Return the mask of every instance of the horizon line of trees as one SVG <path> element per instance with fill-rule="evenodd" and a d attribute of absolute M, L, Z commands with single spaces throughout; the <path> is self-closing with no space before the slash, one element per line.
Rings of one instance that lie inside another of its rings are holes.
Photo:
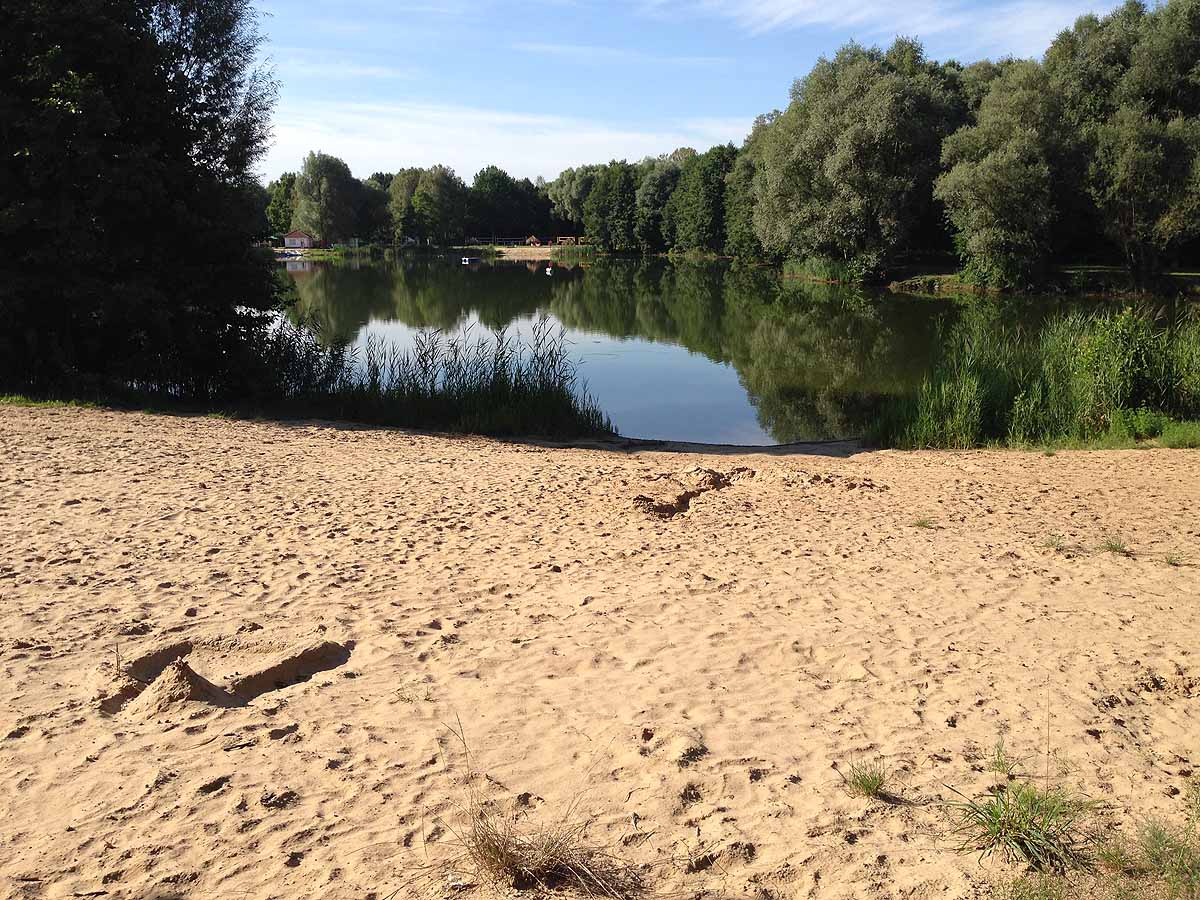
<path fill-rule="evenodd" d="M 479 172 L 469 187 L 447 166 L 379 173 L 358 182 L 341 160 L 310 153 L 301 170 L 271 183 L 268 214 L 276 231 L 302 228 L 323 239 L 413 240 L 432 243 L 581 231 L 603 250 L 620 253 L 704 252 L 754 261 L 814 260 L 843 280 L 874 280 L 906 265 L 956 255 L 968 281 L 999 288 L 1037 287 L 1049 277 L 1054 263 L 1121 260 L 1138 282 L 1146 282 L 1197 248 L 1200 211 L 1200 0 L 1172 0 L 1150 9 L 1139 0 L 1129 0 L 1109 16 L 1084 15 L 1055 39 L 1041 60 L 1007 58 L 968 65 L 930 60 L 919 41 L 900 37 L 886 50 L 850 42 L 794 83 L 788 108 L 760 116 L 742 146 L 719 145 L 702 153 L 690 148 L 633 163 L 623 160 L 565 169 L 553 182 L 517 180 L 493 165 Z"/>

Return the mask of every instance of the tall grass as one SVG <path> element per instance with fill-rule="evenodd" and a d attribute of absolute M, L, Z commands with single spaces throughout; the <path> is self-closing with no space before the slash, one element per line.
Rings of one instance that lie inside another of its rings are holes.
<path fill-rule="evenodd" d="M 439 332 L 419 332 L 410 351 L 402 351 L 372 336 L 360 353 L 344 344 L 325 346 L 311 329 L 286 322 L 278 323 L 268 337 L 265 354 L 268 368 L 274 374 L 257 400 L 283 409 L 364 422 L 480 434 L 575 436 L 613 433 L 611 423 L 579 382 L 576 367 L 569 357 L 564 335 L 544 320 L 534 324 L 529 342 L 521 343 L 503 331 L 473 340 L 470 332 L 451 339 Z"/>
<path fill-rule="evenodd" d="M 1200 416 L 1200 322 L 1191 321 L 1178 328 L 1159 327 L 1148 317 L 1132 310 L 1099 314 L 1070 313 L 1053 318 L 1036 334 L 1017 333 L 984 315 L 970 315 L 947 338 L 942 358 L 916 394 L 899 402 L 878 421 L 871 436 L 878 444 L 908 448 L 967 448 L 994 442 L 1025 445 L 1065 441 L 1091 442 L 1103 437 L 1129 442 L 1171 434 L 1162 442 L 1186 446 L 1192 443 L 1193 432 L 1171 420 Z"/>

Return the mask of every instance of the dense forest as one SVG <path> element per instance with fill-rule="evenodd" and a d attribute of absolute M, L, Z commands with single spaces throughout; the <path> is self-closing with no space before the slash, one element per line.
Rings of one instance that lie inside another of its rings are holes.
<path fill-rule="evenodd" d="M 553 234 L 584 234 L 605 251 L 624 253 L 715 253 L 755 261 L 796 261 L 813 273 L 839 280 L 874 280 L 905 267 L 957 256 L 967 281 L 1003 289 L 1041 285 L 1057 262 L 1122 263 L 1140 284 L 1194 253 L 1200 216 L 1200 0 L 1173 0 L 1152 9 L 1131 0 L 1106 17 L 1084 16 L 1057 37 L 1040 61 L 1009 59 L 964 64 L 929 60 L 919 42 L 901 37 L 885 50 L 849 43 L 793 85 L 789 107 L 760 117 L 740 149 L 726 144 L 701 153 L 688 148 L 638 162 L 616 161 L 567 169 L 550 183 L 517 180 L 493 166 L 482 170 L 469 186 L 445 166 L 377 174 L 359 182 L 337 158 L 312 153 L 298 172 L 270 184 L 268 215 L 276 234 L 297 226 L 333 242 L 353 236 L 375 241 L 459 242 Z"/>

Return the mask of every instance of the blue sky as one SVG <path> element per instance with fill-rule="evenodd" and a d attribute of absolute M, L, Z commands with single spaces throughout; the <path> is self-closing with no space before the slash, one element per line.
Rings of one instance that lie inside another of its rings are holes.
<path fill-rule="evenodd" d="M 344 2 L 261 0 L 269 56 L 282 85 L 273 146 L 262 166 L 267 178 L 297 168 L 308 149 L 343 157 L 358 177 L 412 165 L 450 164 L 468 183 L 479 169 L 494 162 L 518 177 L 554 177 L 566 166 L 666 153 L 680 146 L 706 147 L 728 140 L 740 145 L 756 115 L 786 105 L 791 82 L 808 71 L 815 60 L 852 38 L 868 44 L 887 44 L 897 33 L 921 38 L 932 58 L 968 61 L 1005 55 L 1040 56 L 1055 34 L 1082 13 L 1112 9 L 1116 0 L 973 0 L 537 0 L 533 2 L 478 0 L 348 0 Z"/>

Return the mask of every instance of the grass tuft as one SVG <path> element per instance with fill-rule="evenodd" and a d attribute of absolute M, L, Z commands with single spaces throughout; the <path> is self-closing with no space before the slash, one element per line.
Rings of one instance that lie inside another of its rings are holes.
<path fill-rule="evenodd" d="M 891 771 L 882 759 L 850 762 L 848 774 L 842 775 L 847 790 L 851 795 L 875 799 L 885 799 L 891 795 L 887 788 L 891 780 Z"/>
<path fill-rule="evenodd" d="M 1118 536 L 1110 536 L 1103 541 L 1098 548 L 1102 551 L 1118 555 L 1130 556 L 1131 552 L 1124 540 Z"/>
<path fill-rule="evenodd" d="M 926 517 L 917 518 L 913 523 L 914 527 L 922 529 L 936 529 L 936 522 L 934 519 Z"/>
<path fill-rule="evenodd" d="M 585 897 L 624 900 L 642 893 L 647 885 L 642 871 L 587 839 L 595 818 L 578 815 L 579 794 L 558 817 L 531 821 L 529 811 L 521 804 L 509 809 L 481 797 L 475 786 L 480 780 L 473 768 L 471 752 L 460 723 L 449 730 L 461 745 L 465 761 L 465 782 L 468 787 L 467 803 L 459 808 L 459 823 L 441 823 L 455 837 L 463 853 L 451 864 L 458 871 L 469 868 L 473 883 L 491 883 L 518 891 L 546 892 L 565 888 Z"/>
<path fill-rule="evenodd" d="M 1063 552 L 1067 546 L 1066 540 L 1060 535 L 1054 534 L 1046 538 L 1043 545 L 1046 549 L 1053 550 L 1057 552 Z"/>
<path fill-rule="evenodd" d="M 1072 796 L 1060 788 L 1043 789 L 1030 782 L 1012 782 L 997 786 L 983 797 L 950 804 L 955 834 L 960 838 L 960 852 L 978 852 L 982 858 L 998 853 L 1011 862 L 1024 862 L 1037 872 L 1056 873 L 1090 867 L 1093 840 L 1088 831 L 1088 821 L 1095 808 L 1095 803 Z"/>

